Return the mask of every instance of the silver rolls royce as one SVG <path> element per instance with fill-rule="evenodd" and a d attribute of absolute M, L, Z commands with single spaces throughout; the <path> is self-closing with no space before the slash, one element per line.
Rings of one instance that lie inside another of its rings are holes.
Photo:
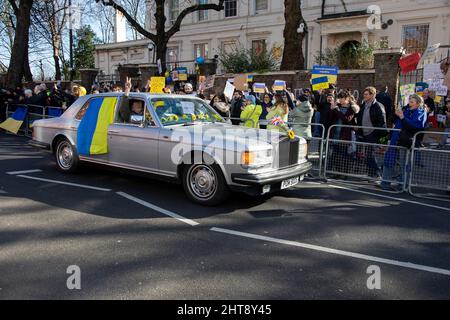
<path fill-rule="evenodd" d="M 128 97 L 121 93 L 107 93 L 80 97 L 60 118 L 38 120 L 33 123 L 33 138 L 29 144 L 53 152 L 59 170 L 65 172 L 75 172 L 80 162 L 88 162 L 146 173 L 162 179 L 181 183 L 187 196 L 193 201 L 208 206 L 218 205 L 226 199 L 230 192 L 235 191 L 256 195 L 274 192 L 291 187 L 299 183 L 312 166 L 307 160 L 307 145 L 305 140 L 299 137 L 291 138 L 277 131 L 262 130 L 231 125 L 203 100 L 185 95 L 159 95 L 144 93 L 131 93 Z M 81 151 L 78 139 L 85 115 L 99 98 L 114 98 L 114 119 L 110 119 L 104 131 L 105 152 L 101 154 L 87 154 Z"/>

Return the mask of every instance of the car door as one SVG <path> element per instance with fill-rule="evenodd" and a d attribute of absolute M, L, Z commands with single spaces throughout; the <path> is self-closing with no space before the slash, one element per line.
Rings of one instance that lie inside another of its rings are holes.
<path fill-rule="evenodd" d="M 141 101 L 144 105 L 144 118 L 142 122 L 138 123 L 122 123 L 119 118 L 119 111 L 116 112 L 115 123 L 111 125 L 108 130 L 109 156 L 109 162 L 111 165 L 154 173 L 158 173 L 159 168 L 158 161 L 158 142 L 160 127 L 153 121 L 153 117 L 149 110 L 145 99 L 139 98 L 134 98 L 133 96 L 132 101 Z"/>

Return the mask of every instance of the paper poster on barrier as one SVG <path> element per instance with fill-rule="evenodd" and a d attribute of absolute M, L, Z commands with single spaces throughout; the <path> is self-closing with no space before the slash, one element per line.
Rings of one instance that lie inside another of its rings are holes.
<path fill-rule="evenodd" d="M 419 62 L 418 67 L 420 67 L 432 62 L 435 58 L 440 46 L 440 43 L 436 44 L 435 44 L 428 47 L 422 56 L 420 61 Z"/>

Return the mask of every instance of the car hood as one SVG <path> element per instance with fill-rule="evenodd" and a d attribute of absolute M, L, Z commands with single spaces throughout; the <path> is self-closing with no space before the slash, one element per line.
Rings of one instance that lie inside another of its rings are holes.
<path fill-rule="evenodd" d="M 201 123 L 187 126 L 172 128 L 172 135 L 174 139 L 183 136 L 189 136 L 191 141 L 195 141 L 195 144 L 199 144 L 211 146 L 213 144 L 225 146 L 226 149 L 251 150 L 256 150 L 272 148 L 272 144 L 277 144 L 281 139 L 286 138 L 286 134 L 281 134 L 276 131 L 249 128 L 223 123 Z"/>

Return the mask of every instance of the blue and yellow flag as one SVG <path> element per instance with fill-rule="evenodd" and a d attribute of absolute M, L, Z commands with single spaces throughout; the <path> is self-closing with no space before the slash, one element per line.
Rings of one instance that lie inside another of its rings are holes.
<path fill-rule="evenodd" d="M 10 118 L 6 119 L 5 121 L 0 124 L 0 128 L 2 128 L 6 130 L 15 134 L 18 132 L 27 115 L 27 107 L 23 106 L 19 106 Z"/>
<path fill-rule="evenodd" d="M 82 120 L 78 128 L 77 135 L 77 147 L 79 155 L 99 155 L 108 153 L 107 134 L 108 128 L 114 121 L 114 111 L 117 100 L 117 97 L 101 97 L 92 99 Z"/>

